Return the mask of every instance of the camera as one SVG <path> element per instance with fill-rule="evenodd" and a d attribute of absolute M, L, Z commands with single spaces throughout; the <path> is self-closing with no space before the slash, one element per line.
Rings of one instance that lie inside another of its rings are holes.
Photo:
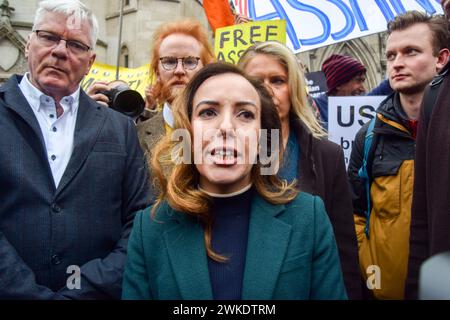
<path fill-rule="evenodd" d="M 108 106 L 113 109 L 135 119 L 143 112 L 145 106 L 145 102 L 140 93 L 134 90 L 129 89 L 126 85 L 120 85 L 116 87 L 106 91 L 99 91 L 108 97 Z"/>

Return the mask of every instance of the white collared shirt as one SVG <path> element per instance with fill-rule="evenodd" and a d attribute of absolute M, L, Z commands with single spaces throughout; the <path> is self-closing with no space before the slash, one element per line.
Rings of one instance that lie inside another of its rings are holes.
<path fill-rule="evenodd" d="M 64 111 L 61 116 L 57 118 L 55 102 L 53 98 L 43 93 L 32 84 L 28 80 L 29 73 L 26 73 L 20 82 L 19 87 L 30 105 L 39 124 L 44 140 L 48 159 L 56 188 L 58 186 L 65 170 L 72 155 L 74 138 L 74 133 L 79 103 L 80 87 L 72 94 L 61 99 L 60 104 Z"/>
<path fill-rule="evenodd" d="M 173 113 L 170 106 L 167 102 L 165 102 L 163 108 L 163 119 L 165 120 L 166 124 L 170 126 L 172 129 L 174 126 L 174 118 Z"/>

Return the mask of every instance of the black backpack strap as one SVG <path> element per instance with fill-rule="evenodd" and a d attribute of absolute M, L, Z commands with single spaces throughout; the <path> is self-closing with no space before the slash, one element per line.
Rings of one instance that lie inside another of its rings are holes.
<path fill-rule="evenodd" d="M 448 63 L 444 68 L 440 74 L 436 75 L 429 85 L 430 86 L 429 90 L 425 94 L 423 100 L 424 115 L 424 119 L 421 120 L 428 125 L 431 115 L 433 109 L 438 96 L 439 90 L 444 79 L 449 72 L 449 68 L 450 63 Z"/>

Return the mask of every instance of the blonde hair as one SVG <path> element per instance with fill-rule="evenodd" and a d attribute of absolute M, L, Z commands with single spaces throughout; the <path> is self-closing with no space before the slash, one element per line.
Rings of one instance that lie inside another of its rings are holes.
<path fill-rule="evenodd" d="M 308 102 L 306 92 L 306 86 L 304 74 L 300 67 L 295 55 L 284 45 L 275 41 L 268 41 L 266 42 L 258 43 L 253 45 L 246 50 L 240 58 L 238 62 L 238 66 L 245 70 L 245 67 L 256 55 L 261 54 L 267 55 L 273 57 L 278 60 L 280 64 L 284 67 L 288 75 L 289 92 L 291 103 L 291 108 L 290 113 L 294 115 L 303 123 L 313 136 L 318 138 L 326 136 L 326 133 L 316 118 L 311 107 Z"/>
<path fill-rule="evenodd" d="M 159 193 L 155 204 L 152 210 L 152 216 L 155 217 L 157 208 L 165 201 L 174 209 L 198 218 L 203 222 L 205 243 L 208 256 L 215 261 L 224 262 L 226 258 L 214 252 L 211 246 L 211 236 L 212 216 L 209 211 L 211 207 L 211 197 L 204 192 L 198 189 L 199 173 L 195 164 L 175 164 L 171 158 L 174 153 L 181 158 L 180 141 L 174 141 L 168 133 L 155 147 L 151 161 L 152 172 L 157 189 Z M 172 106 L 175 121 L 174 129 L 187 129 L 191 137 L 193 136 L 191 121 L 193 99 L 199 87 L 208 79 L 213 76 L 228 73 L 240 75 L 249 81 L 257 91 L 261 102 L 261 129 L 277 129 L 281 130 L 281 125 L 277 111 L 269 94 L 262 83 L 247 76 L 240 69 L 233 65 L 222 63 L 213 63 L 202 68 L 189 83 L 182 93 L 175 100 Z M 257 164 L 253 165 L 251 172 L 251 177 L 254 187 L 261 197 L 273 204 L 284 204 L 294 199 L 299 191 L 295 188 L 296 180 L 289 185 L 285 180 L 281 180 L 275 175 L 262 175 L 260 170 L 263 166 L 258 159 Z M 278 149 L 270 157 L 281 159 L 282 151 L 281 133 L 277 140 Z M 261 142 L 271 146 L 272 136 L 269 130 L 267 142 Z M 193 159 L 192 148 L 191 146 L 191 159 Z"/>

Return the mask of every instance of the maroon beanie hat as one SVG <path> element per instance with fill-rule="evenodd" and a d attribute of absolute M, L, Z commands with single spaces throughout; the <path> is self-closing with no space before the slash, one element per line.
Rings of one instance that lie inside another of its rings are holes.
<path fill-rule="evenodd" d="M 357 75 L 366 72 L 366 67 L 353 57 L 334 54 L 325 60 L 322 65 L 322 70 L 325 75 L 329 92 L 333 91 L 336 87 L 346 83 L 347 82 Z"/>

